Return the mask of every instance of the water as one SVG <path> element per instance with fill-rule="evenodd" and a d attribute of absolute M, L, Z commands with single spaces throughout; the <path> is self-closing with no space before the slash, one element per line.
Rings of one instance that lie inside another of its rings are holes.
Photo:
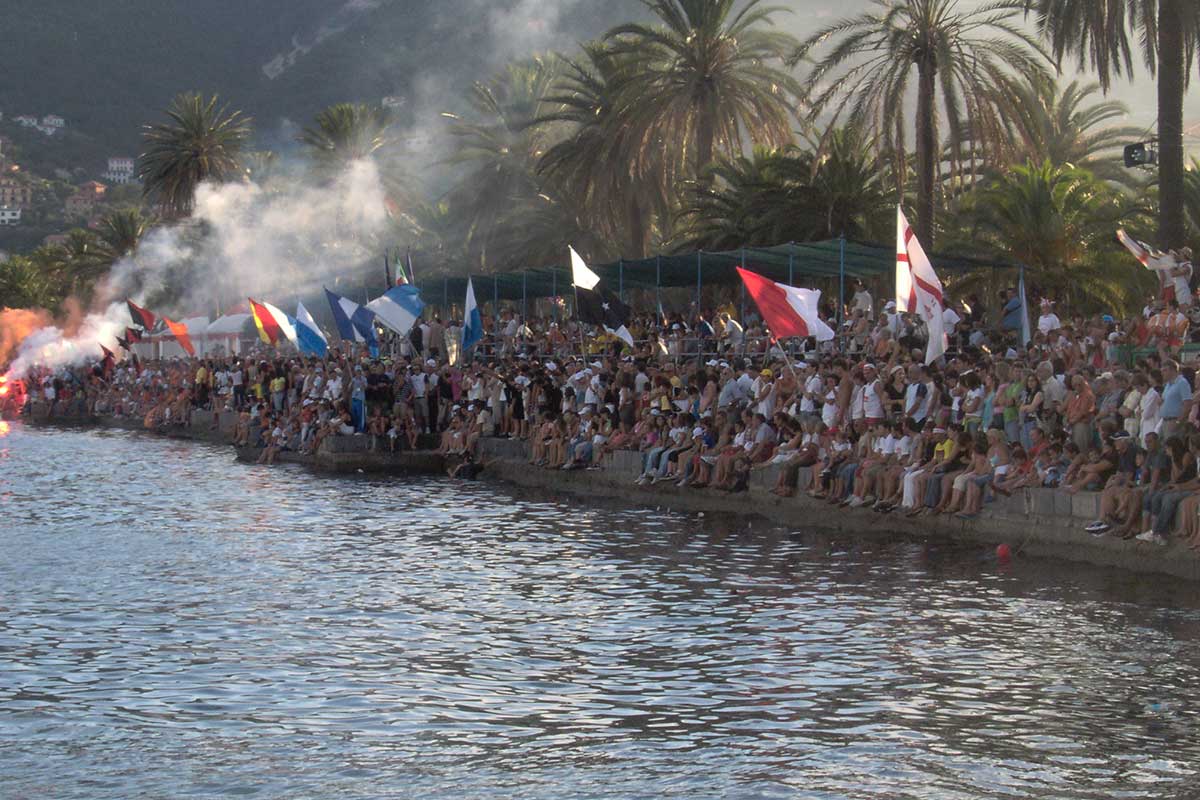
<path fill-rule="evenodd" d="M 978 548 L 934 548 L 900 540 L 832 537 L 654 511 L 593 509 L 568 498 L 522 497 L 496 485 L 315 476 L 297 468 L 242 466 L 224 449 L 124 433 L 13 429 L 0 442 L 0 798 L 264 797 L 589 798 L 1025 798 L 1175 798 L 1194 792 L 1200 764 L 1200 612 L 1195 585 L 1021 558 L 1005 569 Z"/>

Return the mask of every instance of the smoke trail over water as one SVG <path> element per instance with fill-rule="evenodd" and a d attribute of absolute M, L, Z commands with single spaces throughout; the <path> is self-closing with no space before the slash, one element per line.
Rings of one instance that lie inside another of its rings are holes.
<path fill-rule="evenodd" d="M 99 287 L 92 312 L 48 325 L 49 314 L 7 311 L 0 315 L 0 344 L 0 366 L 8 358 L 13 342 L 20 342 L 8 373 L 20 378 L 36 365 L 54 368 L 82 364 L 100 359 L 100 345 L 116 350 L 116 339 L 130 323 L 125 298 L 140 302 L 165 292 L 179 298 L 168 306 L 153 309 L 177 319 L 199 316 L 215 317 L 217 308 L 227 308 L 251 295 L 289 306 L 299 296 L 339 277 L 351 275 L 381 246 L 388 223 L 384 205 L 384 190 L 377 167 L 370 161 L 357 161 L 327 182 L 297 171 L 258 183 L 203 184 L 197 192 L 194 215 L 187 223 L 156 228 L 143 241 L 134 254 L 119 261 Z"/>

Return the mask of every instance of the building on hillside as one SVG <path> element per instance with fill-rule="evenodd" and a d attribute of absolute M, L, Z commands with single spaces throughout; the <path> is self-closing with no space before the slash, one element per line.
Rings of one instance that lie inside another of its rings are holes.
<path fill-rule="evenodd" d="M 126 185 L 134 182 L 135 159 L 127 157 L 109 157 L 107 170 L 103 177 L 110 183 L 116 185 Z"/>
<path fill-rule="evenodd" d="M 59 129 L 66 127 L 65 119 L 60 116 L 52 114 L 46 114 L 41 121 L 42 128 Z"/>
<path fill-rule="evenodd" d="M 20 224 L 21 219 L 22 209 L 18 207 L 10 207 L 0 205 L 0 226 L 10 226 Z"/>
<path fill-rule="evenodd" d="M 33 195 L 33 187 L 13 177 L 0 175 L 0 206 L 12 208 L 26 208 L 32 203 Z"/>
<path fill-rule="evenodd" d="M 40 124 L 36 117 L 28 115 L 20 115 L 13 120 L 23 127 L 30 128 L 36 127 Z"/>
<path fill-rule="evenodd" d="M 85 217 L 89 216 L 98 203 L 102 203 L 105 198 L 107 187 L 103 184 L 96 181 L 90 181 L 79 186 L 74 194 L 67 198 L 65 202 L 65 212 L 67 216 L 78 217 Z"/>
<path fill-rule="evenodd" d="M 50 247 L 53 246 L 65 245 L 68 241 L 68 237 L 65 233 L 49 234 L 43 240 L 43 245 Z"/>

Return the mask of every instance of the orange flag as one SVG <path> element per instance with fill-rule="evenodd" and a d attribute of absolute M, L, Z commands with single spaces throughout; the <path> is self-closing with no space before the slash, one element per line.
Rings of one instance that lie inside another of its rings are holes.
<path fill-rule="evenodd" d="M 175 322 L 164 316 L 163 315 L 162 319 L 182 348 L 193 357 L 195 356 L 195 350 L 191 342 L 186 325 L 182 323 Z"/>

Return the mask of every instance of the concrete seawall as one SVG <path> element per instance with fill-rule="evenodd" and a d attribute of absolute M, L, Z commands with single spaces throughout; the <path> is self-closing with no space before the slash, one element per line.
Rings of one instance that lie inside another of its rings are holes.
<path fill-rule="evenodd" d="M 1008 544 L 1013 551 L 1150 573 L 1167 574 L 1191 580 L 1200 580 L 1200 557 L 1177 539 L 1165 546 L 1117 538 L 1092 536 L 1082 529 L 1098 517 L 1099 493 L 1081 493 L 1073 496 L 1051 489 L 1025 489 L 986 505 L 981 516 L 970 521 L 951 516 L 909 518 L 898 514 L 879 515 L 866 509 L 833 508 L 802 494 L 786 499 L 769 492 L 778 479 L 778 466 L 752 472 L 748 491 L 732 494 L 706 489 L 679 488 L 672 482 L 640 487 L 633 483 L 640 471 L 640 455 L 635 452 L 617 452 L 605 470 L 587 471 L 548 470 L 529 465 L 524 442 L 505 440 L 483 440 L 480 446 L 488 465 L 485 475 L 518 485 L 586 497 L 614 498 L 629 504 L 663 506 L 682 511 L 758 515 L 777 523 L 801 529 L 861 534 L 904 535 L 919 538 L 933 537 L 980 544 Z"/>
<path fill-rule="evenodd" d="M 1048 489 L 1024 490 L 986 505 L 982 516 L 969 521 L 950 516 L 908 518 L 898 514 L 880 515 L 864 509 L 834 508 L 803 495 L 786 499 L 769 492 L 778 479 L 778 467 L 752 471 L 748 491 L 734 494 L 677 487 L 672 481 L 651 486 L 633 485 L 640 470 L 640 455 L 630 451 L 615 453 L 605 469 L 593 471 L 549 470 L 528 465 L 527 443 L 503 439 L 485 439 L 480 442 L 481 457 L 488 463 L 483 477 L 549 493 L 610 500 L 629 505 L 672 508 L 676 510 L 758 516 L 794 528 L 863 535 L 901 535 L 924 539 L 931 537 L 978 544 L 1007 544 L 1015 552 L 1200 580 L 1200 556 L 1176 539 L 1166 546 L 1108 537 L 1093 537 L 1082 529 L 1098 515 L 1099 495 L 1095 493 L 1068 494 Z M 370 451 L 370 436 L 328 438 L 316 455 L 283 452 L 278 460 L 324 471 L 411 474 L 444 474 L 446 459 L 428 450 L 392 453 Z M 224 412 L 215 421 L 211 413 L 196 414 L 190 424 L 146 433 L 229 445 L 238 417 Z M 71 414 L 48 419 L 36 410 L 29 422 L 79 427 L 106 427 L 145 431 L 140 419 Z M 253 462 L 261 451 L 253 447 L 235 449 L 239 460 Z"/>

